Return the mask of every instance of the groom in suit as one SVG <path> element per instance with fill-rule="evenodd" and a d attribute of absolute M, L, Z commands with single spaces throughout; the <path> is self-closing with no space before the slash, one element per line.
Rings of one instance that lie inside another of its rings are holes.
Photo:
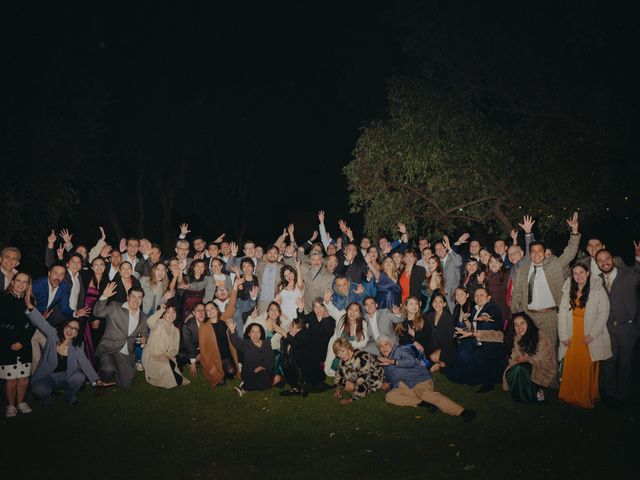
<path fill-rule="evenodd" d="M 636 269 L 625 266 L 616 266 L 614 257 L 608 250 L 602 249 L 596 253 L 595 260 L 600 271 L 602 280 L 609 297 L 610 309 L 607 327 L 610 335 L 613 357 L 603 362 L 604 400 L 614 406 L 628 400 L 632 381 L 632 367 L 635 344 L 640 336 L 640 243 L 636 247 Z"/>
<path fill-rule="evenodd" d="M 394 346 L 397 342 L 397 337 L 394 330 L 395 324 L 402 323 L 403 319 L 400 313 L 400 306 L 395 306 L 390 309 L 379 309 L 374 297 L 369 296 L 364 299 L 365 318 L 369 325 L 368 331 L 370 336 L 368 344 L 362 349 L 374 355 L 378 355 L 377 340 L 382 334 L 389 338 Z"/>
<path fill-rule="evenodd" d="M 115 374 L 118 386 L 125 389 L 130 387 L 135 376 L 135 342 L 138 334 L 143 335 L 143 343 L 145 343 L 147 328 L 146 322 L 147 316 L 141 310 L 142 300 L 145 294 L 141 288 L 134 287 L 130 288 L 126 303 L 112 302 L 107 305 L 107 300 L 114 295 L 117 287 L 115 282 L 111 282 L 107 286 L 94 308 L 94 313 L 97 317 L 106 318 L 106 327 L 105 332 L 95 353 L 99 360 L 99 376 L 106 381 L 111 381 Z"/>

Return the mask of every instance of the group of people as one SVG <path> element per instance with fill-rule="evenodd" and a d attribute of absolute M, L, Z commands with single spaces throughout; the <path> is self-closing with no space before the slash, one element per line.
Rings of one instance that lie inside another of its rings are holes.
<path fill-rule="evenodd" d="M 452 243 L 446 235 L 432 245 L 426 238 L 411 238 L 405 225 L 399 222 L 397 238 L 381 237 L 375 245 L 367 236 L 357 241 L 345 221 L 338 221 L 339 234 L 332 238 L 325 225 L 325 214 L 320 210 L 318 230 L 305 243 L 296 242 L 294 225 L 289 225 L 271 246 L 262 247 L 247 239 L 241 247 L 223 235 L 212 241 L 191 234 L 188 225 L 183 223 L 173 251 L 166 257 L 160 246 L 145 239 L 123 238 L 116 248 L 108 244 L 104 230 L 94 247 L 73 244 L 73 235 L 66 230 L 49 234 L 45 255 L 48 274 L 35 280 L 20 268 L 21 251 L 15 247 L 4 247 L 0 253 L 0 280 L 5 291 L 0 296 L 0 379 L 5 380 L 7 418 L 32 411 L 25 399 L 30 385 L 32 396 L 47 406 L 56 390 L 63 390 L 67 403 L 77 404 L 79 391 L 87 381 L 97 388 L 130 387 L 140 369 L 149 384 L 166 389 L 189 384 L 188 377 L 201 374 L 214 389 L 237 377 L 236 394 L 281 387 L 280 395 L 303 397 L 333 388 L 340 403 L 350 403 L 382 389 L 387 403 L 404 406 L 421 406 L 470 421 L 476 414 L 437 391 L 435 381 L 440 374 L 457 383 L 480 386 L 478 392 L 487 393 L 500 383 L 517 402 L 539 403 L 552 396 L 573 405 L 591 409 L 599 399 L 616 406 L 629 399 L 633 352 L 640 330 L 640 245 L 634 242 L 636 265 L 629 267 L 596 237 L 586 241 L 586 255 L 579 255 L 580 239 L 578 213 L 566 221 L 571 233 L 565 250 L 558 257 L 533 236 L 534 219 L 526 216 L 508 241 L 500 238 L 487 247 L 465 233 Z"/>

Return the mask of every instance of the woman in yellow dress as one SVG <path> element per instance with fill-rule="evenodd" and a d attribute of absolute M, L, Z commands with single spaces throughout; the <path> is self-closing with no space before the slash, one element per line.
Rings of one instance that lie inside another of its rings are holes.
<path fill-rule="evenodd" d="M 558 359 L 563 361 L 559 398 L 572 405 L 584 408 L 592 408 L 599 398 L 598 381 L 598 362 L 612 357 L 610 339 L 606 325 L 609 313 L 609 300 L 600 278 L 590 276 L 589 266 L 578 261 L 572 268 L 570 278 L 565 282 L 558 317 L 558 333 L 560 342 L 558 352 Z"/>

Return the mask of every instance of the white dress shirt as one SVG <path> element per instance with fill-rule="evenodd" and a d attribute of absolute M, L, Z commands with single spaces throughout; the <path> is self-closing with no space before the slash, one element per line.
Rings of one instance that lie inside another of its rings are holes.
<path fill-rule="evenodd" d="M 48 281 L 49 294 L 47 302 L 47 310 L 51 304 L 52 303 L 57 291 L 59 287 L 57 287 L 53 288 L 50 282 Z"/>
<path fill-rule="evenodd" d="M 536 271 L 535 281 L 533 290 L 532 301 L 528 306 L 528 310 L 542 310 L 555 307 L 556 305 L 545 274 L 542 265 L 538 266 L 537 270 L 534 270 L 534 265 L 532 264 L 529 271 L 528 278 L 529 282 L 534 271 Z"/>
<path fill-rule="evenodd" d="M 129 313 L 128 326 L 128 332 L 127 339 L 135 331 L 138 325 L 139 321 L 139 316 L 140 310 L 138 309 L 133 315 L 128 307 L 128 302 L 126 302 L 121 306 L 127 309 Z M 125 341 L 123 348 L 118 352 L 125 355 L 129 355 L 128 345 L 128 341 Z"/>
<path fill-rule="evenodd" d="M 72 282 L 72 286 L 69 299 L 69 305 L 72 311 L 78 310 L 77 309 L 78 298 L 80 293 L 80 280 L 79 273 L 76 273 L 75 277 L 68 269 L 68 272 Z"/>
<path fill-rule="evenodd" d="M 377 323 L 377 311 L 372 315 L 374 316 L 368 316 L 369 324 L 371 329 L 372 337 L 376 341 L 380 335 L 380 332 Z"/>

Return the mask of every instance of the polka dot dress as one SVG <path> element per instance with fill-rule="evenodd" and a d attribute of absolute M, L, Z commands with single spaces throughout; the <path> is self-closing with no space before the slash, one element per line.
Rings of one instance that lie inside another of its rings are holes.
<path fill-rule="evenodd" d="M 28 377 L 31 375 L 31 362 L 23 363 L 18 360 L 17 364 L 9 365 L 0 365 L 0 379 L 9 380 Z"/>

